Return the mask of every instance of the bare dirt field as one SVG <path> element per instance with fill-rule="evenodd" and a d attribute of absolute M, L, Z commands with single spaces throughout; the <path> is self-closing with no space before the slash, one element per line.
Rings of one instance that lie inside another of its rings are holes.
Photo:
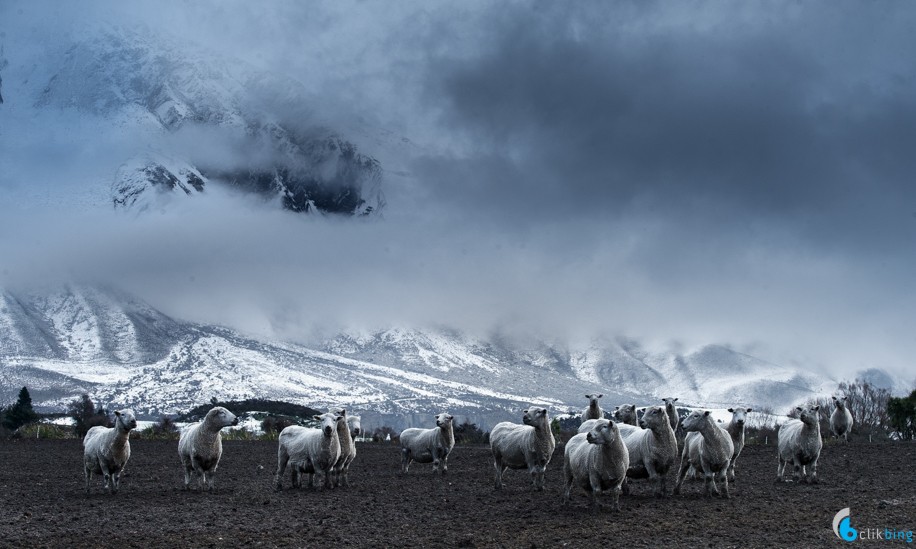
<path fill-rule="evenodd" d="M 89 496 L 84 493 L 80 440 L 21 440 L 0 442 L 0 545 L 12 547 L 343 547 L 347 546 L 390 547 L 839 547 L 845 545 L 832 531 L 832 519 L 838 510 L 850 506 L 852 527 L 916 531 L 916 443 L 830 444 L 823 449 L 819 470 L 821 485 L 774 484 L 776 465 L 774 446 L 747 446 L 738 463 L 739 481 L 732 485 L 732 500 L 703 498 L 701 482 L 686 484 L 683 495 L 656 501 L 645 481 L 633 481 L 631 496 L 621 498 L 621 512 L 591 512 L 585 494 L 578 490 L 570 506 L 562 506 L 562 451 L 559 447 L 549 467 L 546 492 L 531 492 L 527 473 L 509 470 L 504 491 L 495 492 L 488 447 L 455 447 L 447 475 L 443 480 L 434 477 L 429 466 L 415 463 L 407 478 L 400 475 L 398 447 L 387 444 L 361 444 L 350 474 L 351 488 L 326 491 L 288 488 L 279 493 L 272 489 L 277 447 L 275 442 L 226 441 L 214 492 L 183 491 L 176 441 L 132 440 L 133 454 L 117 495 L 106 495 L 97 476 Z"/>

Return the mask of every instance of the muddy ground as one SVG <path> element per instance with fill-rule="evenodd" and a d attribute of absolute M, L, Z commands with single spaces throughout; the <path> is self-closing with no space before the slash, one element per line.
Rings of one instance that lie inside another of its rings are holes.
<path fill-rule="evenodd" d="M 348 546 L 431 547 L 825 547 L 845 545 L 832 532 L 831 521 L 839 509 L 850 506 L 854 528 L 916 530 L 916 443 L 828 444 L 821 455 L 819 485 L 773 485 L 776 465 L 774 446 L 748 446 L 739 460 L 739 481 L 732 485 L 732 500 L 704 500 L 700 482 L 685 486 L 685 494 L 656 501 L 645 481 L 634 481 L 632 495 L 621 498 L 621 512 L 590 512 L 585 494 L 578 490 L 570 506 L 562 506 L 562 451 L 558 449 L 548 471 L 546 492 L 532 493 L 526 473 L 509 470 L 504 491 L 494 492 L 488 448 L 456 446 L 444 481 L 433 477 L 429 466 L 415 464 L 407 478 L 400 476 L 398 449 L 390 444 L 361 444 L 352 468 L 350 489 L 273 491 L 276 442 L 226 441 L 214 493 L 184 492 L 175 441 L 132 440 L 133 453 L 118 495 L 106 495 L 97 476 L 89 496 L 84 493 L 80 440 L 23 440 L 0 442 L 0 545 L 12 547 L 338 547 Z"/>

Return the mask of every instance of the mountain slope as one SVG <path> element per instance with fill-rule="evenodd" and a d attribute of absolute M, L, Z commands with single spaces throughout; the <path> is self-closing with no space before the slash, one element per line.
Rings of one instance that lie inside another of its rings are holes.
<path fill-rule="evenodd" d="M 580 409 L 586 392 L 603 391 L 607 408 L 625 402 L 650 404 L 665 396 L 677 396 L 685 403 L 720 406 L 739 404 L 783 407 L 833 387 L 831 380 L 798 372 L 717 346 L 707 346 L 688 353 L 650 352 L 632 340 L 596 339 L 587 349 L 572 349 L 564 344 L 513 340 L 500 334 L 483 340 L 450 329 L 392 329 L 369 333 L 342 333 L 318 347 L 256 339 L 222 328 L 176 321 L 133 297 L 113 289 L 73 285 L 33 292 L 3 291 L 0 295 L 0 376 L 5 400 L 13 399 L 20 386 L 28 386 L 38 407 L 59 409 L 83 391 L 110 407 L 132 407 L 144 417 L 185 410 L 215 397 L 220 399 L 269 398 L 322 407 L 345 405 L 364 414 L 369 425 L 387 424 L 399 427 L 425 423 L 429 414 L 444 409 L 486 426 L 517 416 L 517 410 L 532 403 L 549 406 L 557 413 Z"/>

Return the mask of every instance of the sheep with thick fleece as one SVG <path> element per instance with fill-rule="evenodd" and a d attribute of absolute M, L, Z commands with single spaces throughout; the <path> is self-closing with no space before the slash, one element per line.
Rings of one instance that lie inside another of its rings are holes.
<path fill-rule="evenodd" d="M 129 438 L 130 431 L 138 426 L 133 412 L 128 409 L 115 412 L 115 425 L 111 428 L 100 426 L 93 427 L 88 430 L 83 440 L 84 452 L 84 468 L 86 483 L 86 493 L 90 492 L 90 483 L 93 473 L 100 474 L 104 477 L 104 487 L 111 493 L 115 493 L 119 490 L 120 475 L 130 457 L 131 452 Z"/>
<path fill-rule="evenodd" d="M 672 398 L 664 398 L 662 399 L 665 404 L 665 410 L 668 415 L 672 430 L 677 431 L 678 426 L 680 419 L 675 404 L 678 400 L 678 398 Z"/>
<path fill-rule="evenodd" d="M 564 475 L 566 482 L 563 502 L 568 504 L 573 483 L 578 483 L 584 490 L 592 494 L 592 504 L 594 508 L 601 507 L 598 498 L 602 491 L 610 491 L 612 495 L 613 509 L 619 512 L 619 494 L 629 466 L 629 455 L 616 423 L 605 419 L 594 419 L 594 427 L 586 433 L 577 434 L 567 442 L 564 455 Z"/>
<path fill-rule="evenodd" d="M 804 472 L 806 482 L 817 484 L 818 480 L 816 468 L 822 446 L 819 418 L 820 406 L 800 407 L 795 408 L 799 415 L 799 419 L 791 419 L 780 426 L 777 434 L 778 456 L 779 460 L 776 482 L 783 482 L 785 466 L 791 462 L 794 466 L 793 479 L 796 483 L 800 481 L 801 476 Z"/>
<path fill-rule="evenodd" d="M 841 398 L 833 397 L 836 408 L 831 415 L 829 423 L 831 431 L 836 438 L 843 437 L 845 442 L 848 442 L 848 436 L 853 426 L 853 418 L 851 413 L 847 406 L 848 400 L 848 395 Z"/>
<path fill-rule="evenodd" d="M 355 456 L 355 445 L 348 424 L 348 417 L 345 409 L 341 409 L 331 413 L 344 417 L 344 421 L 340 421 L 336 422 L 336 426 L 340 448 L 340 454 L 336 462 L 332 468 L 332 482 L 335 487 L 348 484 L 345 467 L 347 467 Z"/>
<path fill-rule="evenodd" d="M 210 409 L 202 421 L 187 427 L 180 434 L 178 445 L 178 451 L 184 470 L 184 486 L 187 491 L 189 487 L 192 472 L 198 476 L 198 484 L 201 489 L 205 484 L 208 490 L 212 490 L 214 477 L 222 454 L 222 448 L 220 430 L 225 427 L 238 425 L 238 418 L 231 412 L 223 407 L 219 406 Z"/>
<path fill-rule="evenodd" d="M 350 465 L 356 457 L 356 449 L 355 438 L 361 435 L 361 418 L 358 416 L 346 415 L 346 421 L 347 431 L 348 433 L 347 438 L 351 441 L 349 452 L 345 455 L 343 449 L 343 442 L 341 445 L 341 458 L 343 462 L 336 480 L 338 484 L 347 487 L 349 486 L 348 477 L 348 471 Z M 339 430 L 339 438 L 343 439 L 340 435 Z"/>
<path fill-rule="evenodd" d="M 711 499 L 712 493 L 721 494 L 715 483 L 717 475 L 723 481 L 724 497 L 730 498 L 728 483 L 726 473 L 734 452 L 734 445 L 730 434 L 723 428 L 719 426 L 713 418 L 710 411 L 694 411 L 684 419 L 682 424 L 687 434 L 682 454 L 677 483 L 675 487 L 674 493 L 679 494 L 684 480 L 688 474 L 688 470 L 692 467 L 697 471 L 701 471 L 704 476 L 706 492 L 706 497 Z"/>
<path fill-rule="evenodd" d="M 637 426 L 638 416 L 635 404 L 623 404 L 625 405 L 616 406 L 613 415 L 614 419 L 619 423 L 633 426 Z"/>
<path fill-rule="evenodd" d="M 736 462 L 742 451 L 745 443 L 745 426 L 747 414 L 751 412 L 753 408 L 729 408 L 728 411 L 732 414 L 732 418 L 725 428 L 731 437 L 734 447 L 733 455 L 727 471 L 727 479 L 730 483 L 735 481 L 735 477 Z"/>
<path fill-rule="evenodd" d="M 347 424 L 344 416 L 331 413 L 326 413 L 312 417 L 319 423 L 319 428 L 307 428 L 295 425 L 284 428 L 280 433 L 278 451 L 278 466 L 275 476 L 276 490 L 282 490 L 282 476 L 289 464 L 291 471 L 291 481 L 294 488 L 301 487 L 301 473 L 309 473 L 309 487 L 314 487 L 314 474 L 322 474 L 324 478 L 324 487 L 328 489 L 333 487 L 332 479 L 333 469 L 341 455 L 341 449 L 338 428 L 339 424 Z"/>
<path fill-rule="evenodd" d="M 593 419 L 604 419 L 604 412 L 597 401 L 604 395 L 595 393 L 596 394 L 586 394 L 585 396 L 589 401 L 589 405 L 582 411 L 582 421 Z"/>
<path fill-rule="evenodd" d="M 660 406 L 647 407 L 639 422 L 641 426 L 619 425 L 620 432 L 629 454 L 629 468 L 627 474 L 628 478 L 647 478 L 657 483 L 654 493 L 656 497 L 667 497 L 666 483 L 668 471 L 674 466 L 678 453 L 677 442 L 665 409 Z M 623 485 L 624 495 L 629 493 L 628 480 Z"/>
<path fill-rule="evenodd" d="M 503 488 L 502 476 L 506 469 L 527 469 L 531 475 L 534 489 L 541 492 L 544 488 L 545 470 L 550 461 L 556 445 L 550 425 L 547 408 L 531 407 L 523 412 L 523 425 L 506 422 L 498 423 L 490 432 L 490 446 L 494 458 L 495 476 L 495 488 L 498 490 Z"/>
<path fill-rule="evenodd" d="M 402 431 L 399 438 L 402 449 L 402 473 L 407 473 L 410 465 L 413 461 L 420 463 L 433 463 L 433 473 L 447 474 L 447 459 L 455 444 L 453 425 L 453 416 L 447 413 L 441 413 L 435 416 L 436 427 L 428 429 L 414 428 L 409 428 Z"/>

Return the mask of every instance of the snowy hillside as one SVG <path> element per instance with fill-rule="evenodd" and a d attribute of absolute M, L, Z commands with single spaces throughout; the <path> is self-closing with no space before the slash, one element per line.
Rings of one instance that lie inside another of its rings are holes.
<path fill-rule="evenodd" d="M 603 391 L 606 406 L 627 402 L 650 404 L 665 396 L 678 396 L 682 403 L 726 407 L 734 404 L 783 407 L 833 387 L 833 380 L 793 371 L 714 345 L 683 354 L 648 352 L 632 340 L 595 340 L 588 349 L 570 349 L 558 344 L 520 344 L 505 337 L 473 338 L 453 330 L 390 329 L 373 333 L 342 333 L 318 348 L 251 338 L 224 328 L 191 324 L 172 319 L 133 297 L 113 289 L 72 286 L 29 293 L 6 291 L 0 293 L 0 374 L 5 400 L 13 399 L 20 386 L 28 386 L 38 407 L 59 409 L 83 391 L 109 406 L 130 406 L 146 418 L 185 410 L 215 397 L 220 399 L 269 398 L 299 403 L 318 408 L 343 404 L 363 413 L 370 425 L 387 424 L 400 427 L 424 423 L 433 411 L 445 409 L 484 425 L 515 417 L 520 408 L 532 403 L 549 406 L 558 413 L 581 408 L 586 392 Z"/>

